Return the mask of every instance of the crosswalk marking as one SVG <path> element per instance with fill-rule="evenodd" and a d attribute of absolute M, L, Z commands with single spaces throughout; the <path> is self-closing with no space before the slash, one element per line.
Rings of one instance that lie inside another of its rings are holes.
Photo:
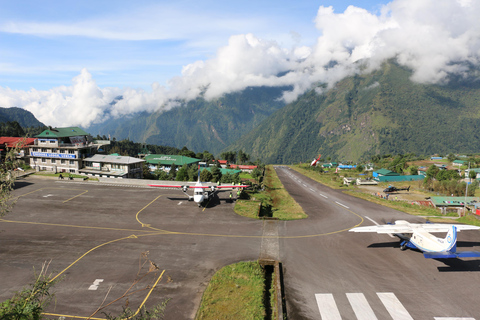
<path fill-rule="evenodd" d="M 324 320 L 342 320 L 334 299 L 332 294 L 315 294 L 316 299 L 319 310 L 321 315 L 321 319 Z"/>
<path fill-rule="evenodd" d="M 434 317 L 435 320 L 475 320 L 475 318 L 467 317 L 469 318 L 461 317 Z"/>
<path fill-rule="evenodd" d="M 374 313 L 372 309 L 368 303 L 363 293 L 346 293 L 347 297 L 351 305 L 358 320 L 377 320 L 377 318 Z"/>
<path fill-rule="evenodd" d="M 378 296 L 382 302 L 393 319 L 394 320 L 413 320 L 413 319 L 405 308 L 397 298 L 394 293 L 377 293 Z"/>

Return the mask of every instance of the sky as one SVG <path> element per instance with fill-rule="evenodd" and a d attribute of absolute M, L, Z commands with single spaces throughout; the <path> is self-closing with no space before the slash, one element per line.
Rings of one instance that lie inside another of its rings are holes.
<path fill-rule="evenodd" d="M 367 71 L 377 68 L 383 60 L 393 58 L 414 71 L 412 81 L 423 83 L 444 82 L 448 73 L 465 73 L 467 63 L 478 64 L 480 53 L 480 4 L 474 0 L 315 1 L 311 0 L 241 1 L 198 0 L 156 1 L 149 0 L 119 1 L 12 1 L 0 0 L 0 107 L 20 107 L 30 111 L 45 124 L 56 126 L 83 126 L 140 111 L 167 110 L 178 105 L 178 101 L 193 99 L 203 93 L 205 98 L 210 99 L 251 86 L 293 86 L 293 90 L 284 93 L 283 98 L 288 104 L 316 83 L 325 83 L 330 87 L 343 78 L 359 72 L 356 61 L 368 61 Z M 109 102 L 120 95 L 124 99 L 113 105 Z M 325 68 L 334 61 L 335 68 Z"/>

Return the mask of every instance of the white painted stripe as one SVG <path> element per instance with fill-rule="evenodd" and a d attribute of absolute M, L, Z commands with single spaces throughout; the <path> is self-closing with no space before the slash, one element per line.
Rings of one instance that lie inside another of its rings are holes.
<path fill-rule="evenodd" d="M 310 191 L 315 192 L 315 190 L 311 188 L 310 187 Z"/>
<path fill-rule="evenodd" d="M 433 319 L 438 320 L 475 320 L 475 318 L 458 318 L 452 317 L 454 318 L 450 317 L 433 317 Z"/>
<path fill-rule="evenodd" d="M 303 186 L 306 187 L 307 187 L 307 185 L 302 183 Z"/>
<path fill-rule="evenodd" d="M 349 209 L 349 207 L 336 201 L 334 202 L 341 206 L 346 208 Z"/>
<path fill-rule="evenodd" d="M 413 319 L 405 308 L 397 298 L 394 293 L 390 293 L 386 292 L 388 293 L 376 293 L 393 319 L 394 320 L 413 320 Z"/>
<path fill-rule="evenodd" d="M 364 217 L 373 223 L 378 226 L 379 224 L 374 220 L 367 216 Z"/>
<path fill-rule="evenodd" d="M 351 305 L 358 320 L 377 320 L 377 318 L 374 313 L 372 309 L 368 303 L 363 293 L 346 293 L 348 299 Z"/>
<path fill-rule="evenodd" d="M 373 223 L 378 226 L 379 224 L 374 220 L 367 216 L 364 217 L 369 220 Z M 390 233 L 387 234 L 392 238 L 395 238 L 395 236 L 394 236 Z"/>
<path fill-rule="evenodd" d="M 321 196 L 328 199 L 328 197 L 322 194 L 318 194 Z"/>
<path fill-rule="evenodd" d="M 99 284 L 105 280 L 103 279 L 96 279 L 92 285 L 87 289 L 90 290 L 97 290 L 99 285 L 101 285 Z"/>
<path fill-rule="evenodd" d="M 342 320 L 334 299 L 332 294 L 315 294 L 315 296 L 322 320 Z"/>

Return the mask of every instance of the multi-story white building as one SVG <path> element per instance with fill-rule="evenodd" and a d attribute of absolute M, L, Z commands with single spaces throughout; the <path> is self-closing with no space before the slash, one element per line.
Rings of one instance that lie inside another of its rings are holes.
<path fill-rule="evenodd" d="M 64 172 L 73 173 L 79 173 L 79 169 L 83 168 L 83 159 L 94 154 L 97 146 L 93 144 L 90 135 L 78 127 L 54 128 L 50 128 L 37 135 L 34 144 L 30 146 L 29 150 L 30 158 L 30 166 L 38 171 Z"/>

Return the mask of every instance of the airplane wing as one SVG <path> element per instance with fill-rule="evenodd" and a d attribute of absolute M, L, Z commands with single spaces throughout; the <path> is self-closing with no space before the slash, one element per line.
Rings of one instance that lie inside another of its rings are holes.
<path fill-rule="evenodd" d="M 348 231 L 353 232 L 376 232 L 380 234 L 384 234 L 405 233 L 413 233 L 413 228 L 412 228 L 408 225 L 397 225 L 391 224 L 393 225 L 381 225 L 369 226 L 359 227 L 353 228 Z"/>
<path fill-rule="evenodd" d="M 448 232 L 452 225 L 453 224 L 416 224 L 411 223 L 407 224 L 402 224 L 382 225 L 370 226 L 358 227 L 348 230 L 354 232 L 376 232 L 380 234 L 411 233 L 416 229 L 422 229 L 427 232 L 431 233 L 440 232 Z M 457 231 L 466 230 L 479 230 L 480 227 L 476 226 L 468 225 L 456 225 Z"/>
<path fill-rule="evenodd" d="M 158 187 L 173 188 L 183 188 L 185 187 L 190 188 L 194 186 L 190 186 L 174 185 L 161 185 L 149 184 L 148 186 L 154 187 Z"/>
<path fill-rule="evenodd" d="M 431 223 L 427 224 L 421 224 L 417 225 L 417 226 L 430 233 L 441 232 L 448 232 L 452 225 L 453 224 L 436 224 Z M 471 225 L 460 225 L 454 224 L 458 232 L 462 230 L 479 230 L 480 228 L 480 227 Z"/>
<path fill-rule="evenodd" d="M 480 257 L 480 252 L 473 251 L 455 252 L 447 251 L 445 252 L 424 252 L 424 257 L 427 258 L 439 259 L 458 258 L 471 258 Z"/>

